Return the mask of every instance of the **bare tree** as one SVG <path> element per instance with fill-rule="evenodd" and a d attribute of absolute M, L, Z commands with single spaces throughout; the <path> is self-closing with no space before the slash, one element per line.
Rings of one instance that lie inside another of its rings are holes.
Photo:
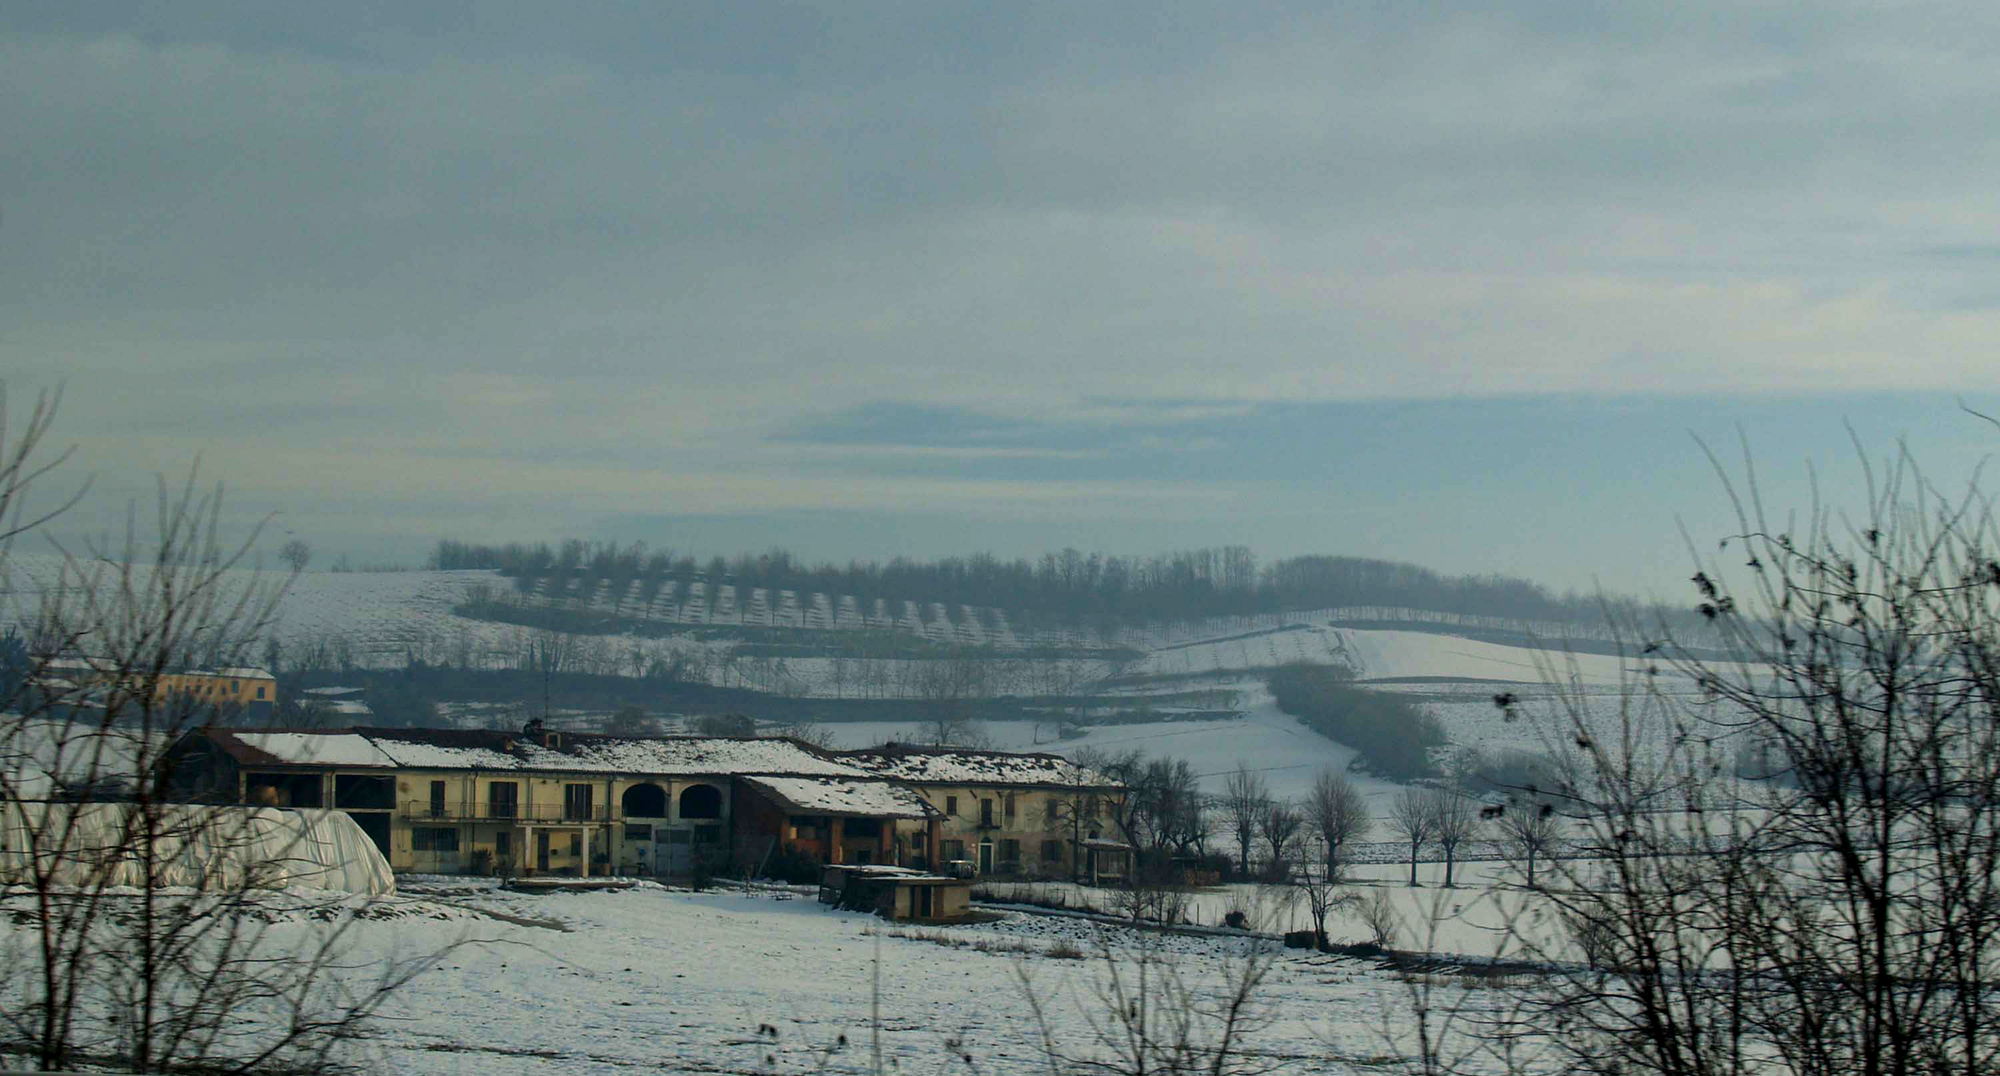
<path fill-rule="evenodd" d="M 1052 993 L 1036 984 L 1026 963 L 1019 965 L 1020 988 L 1034 1015 L 1049 1072 L 1096 1072 L 1114 1076 L 1253 1076 L 1282 1069 L 1288 1062 L 1269 1050 L 1252 1048 L 1258 1036 L 1276 1022 L 1277 1012 L 1260 993 L 1276 962 L 1268 943 L 1253 944 L 1206 979 L 1198 978 L 1164 945 L 1165 934 L 1136 933 L 1129 944 L 1118 944 L 1108 935 L 1100 935 L 1096 976 L 1092 977 L 1081 1002 L 1089 1034 L 1083 1042 L 1061 1041 L 1045 1006 Z"/>
<path fill-rule="evenodd" d="M 833 727 L 807 719 L 802 719 L 779 727 L 773 734 L 826 749 L 833 749 L 838 746 L 839 736 Z"/>
<path fill-rule="evenodd" d="M 1662 624 L 1637 655 L 1647 670 L 1612 713 L 1570 692 L 1558 697 L 1559 714 L 1583 761 L 1571 790 L 1580 839 L 1602 850 L 1594 864 L 1552 860 L 1533 890 L 1590 942 L 1595 959 L 1566 964 L 1522 1022 L 1547 1033 L 1560 1063 L 1577 1071 L 1673 1074 L 1737 1073 L 1779 1068 L 1798 1073 L 1994 1073 L 2000 1051 L 2000 597 L 2000 552 L 1989 502 L 1979 487 L 1946 497 L 1901 453 L 1879 468 L 1862 459 L 1864 504 L 1844 514 L 1819 505 L 1792 520 L 1768 514 L 1753 477 L 1740 487 L 1723 477 L 1736 514 L 1724 547 L 1748 582 L 1739 588 L 1713 560 L 1694 575 L 1700 611 L 1721 646 L 1693 647 Z M 1770 745 L 1770 771 L 1787 779 L 1721 784 L 1736 737 Z M 1665 678 L 1697 686 L 1686 695 Z"/>
<path fill-rule="evenodd" d="M 1250 770 L 1245 763 L 1240 762 L 1226 778 L 1224 790 L 1217 802 L 1222 818 L 1235 842 L 1239 853 L 1239 868 L 1245 876 L 1249 875 L 1251 850 L 1270 801 L 1268 785 L 1261 774 Z"/>
<path fill-rule="evenodd" d="M 1319 771 L 1304 807 L 1308 822 L 1321 841 L 1324 849 L 1324 873 L 1338 882 L 1342 872 L 1342 847 L 1365 836 L 1372 827 L 1373 821 L 1365 800 L 1359 790 L 1345 774 L 1328 767 Z"/>
<path fill-rule="evenodd" d="M 1288 869 L 1290 856 L 1297 838 L 1305 825 L 1305 817 L 1295 805 L 1282 800 L 1269 800 L 1258 820 L 1258 830 L 1271 851 L 1271 863 L 1270 880 L 1280 882 L 1285 881 L 1280 872 Z"/>
<path fill-rule="evenodd" d="M 1070 849 L 1070 875 L 1073 882 L 1082 880 L 1083 856 L 1079 854 L 1085 839 L 1098 833 L 1108 814 L 1107 805 L 1117 797 L 1107 793 L 1107 775 L 1117 764 L 1116 758 L 1087 748 L 1078 751 L 1063 774 L 1059 788 L 1051 792 L 1043 799 L 1041 823 L 1046 831 L 1064 833 Z"/>
<path fill-rule="evenodd" d="M 988 693 L 992 668 L 991 655 L 980 652 L 960 652 L 947 657 L 905 663 L 903 667 L 909 676 L 908 691 L 926 703 L 929 712 L 921 724 L 921 734 L 925 743 L 935 746 L 987 747 L 990 742 L 981 723 L 973 716 L 972 701 Z"/>
<path fill-rule="evenodd" d="M 133 512 L 121 546 L 64 550 L 57 579 L 43 584 L 32 618 L 42 642 L 30 680 L 41 687 L 0 701 L 0 814 L 10 853 L 0 862 L 5 912 L 20 928 L 0 938 L 0 982 L 7 983 L 8 1003 L 0 1008 L 0 1051 L 28 1055 L 38 1068 L 113 1067 L 123 1071 L 320 1072 L 333 1068 L 387 998 L 436 961 L 436 952 L 398 958 L 364 978 L 345 963 L 354 910 L 314 906 L 272 889 L 305 854 L 303 816 L 238 807 L 205 807 L 173 802 L 170 749 L 188 729 L 215 720 L 216 705 L 168 687 L 168 675 L 197 660 L 240 663 L 267 633 L 282 585 L 244 569 L 257 533 L 231 544 L 219 534 L 220 490 L 202 490 L 192 476 L 177 489 L 162 480 L 152 529 L 141 528 Z M 40 409 L 0 463 L 0 520 L 21 520 L 20 499 L 43 470 L 30 464 L 48 426 Z M 86 661 L 88 687 L 62 687 L 45 675 L 57 655 Z M 297 823 L 295 837 L 271 829 Z"/>
<path fill-rule="evenodd" d="M 1561 818 L 1553 803 L 1524 800 L 1507 805 L 1498 815 L 1499 825 L 1508 845 L 1524 861 L 1527 885 L 1532 888 L 1536 883 L 1536 870 L 1539 859 L 1551 853 L 1561 831 Z"/>
<path fill-rule="evenodd" d="M 284 543 L 280 548 L 278 554 L 280 561 L 286 565 L 295 573 L 303 572 L 311 560 L 312 550 L 308 543 L 301 539 L 294 538 Z"/>
<path fill-rule="evenodd" d="M 1164 878 L 1169 858 L 1200 848 L 1208 833 L 1207 801 L 1200 791 L 1198 778 L 1187 759 L 1146 759 L 1142 752 L 1134 751 L 1107 758 L 1099 770 L 1124 787 L 1124 795 L 1104 802 L 1103 807 L 1124 838 L 1136 851 L 1140 873 L 1156 868 Z"/>
<path fill-rule="evenodd" d="M 1422 848 L 1434 839 L 1437 831 L 1431 790 L 1413 787 L 1401 790 L 1392 803 L 1390 814 L 1390 825 L 1410 846 L 1410 886 L 1417 887 L 1417 860 Z"/>
<path fill-rule="evenodd" d="M 1295 875 L 1293 883 L 1304 893 L 1314 923 L 1315 947 L 1324 950 L 1327 946 L 1326 921 L 1335 910 L 1353 905 L 1355 898 L 1342 883 L 1336 873 L 1323 867 L 1317 871 L 1306 865 Z"/>
<path fill-rule="evenodd" d="M 1446 888 L 1454 887 L 1454 868 L 1458 848 L 1477 834 L 1482 824 L 1480 804 L 1471 798 L 1449 790 L 1436 789 L 1429 796 L 1433 830 L 1432 838 L 1445 855 L 1445 878 L 1443 884 Z"/>

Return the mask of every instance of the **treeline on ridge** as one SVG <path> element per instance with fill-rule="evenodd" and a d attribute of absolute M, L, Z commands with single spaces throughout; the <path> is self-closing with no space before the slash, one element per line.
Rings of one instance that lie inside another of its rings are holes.
<path fill-rule="evenodd" d="M 1500 575 L 1449 576 L 1413 564 L 1370 558 L 1310 554 L 1262 564 L 1247 546 L 1204 547 L 1153 555 L 1121 555 L 1065 549 L 1035 558 L 1003 559 L 987 552 L 941 558 L 809 563 L 782 549 L 707 558 L 634 544 L 574 539 L 558 542 L 487 544 L 446 539 L 439 541 L 427 565 L 438 570 L 489 569 L 518 580 L 590 578 L 653 584 L 712 580 L 741 586 L 880 599 L 996 607 L 1076 620 L 1107 617 L 1125 621 L 1170 620 L 1348 606 L 1398 607 L 1523 621 L 1596 622 L 1604 611 L 1598 596 L 1554 595 L 1538 583 Z"/>

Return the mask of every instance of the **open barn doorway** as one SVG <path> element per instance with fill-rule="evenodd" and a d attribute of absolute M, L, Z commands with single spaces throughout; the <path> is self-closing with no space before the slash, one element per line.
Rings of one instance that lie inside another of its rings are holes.
<path fill-rule="evenodd" d="M 668 818 L 668 802 L 666 792 L 658 784 L 646 783 L 632 786 L 625 791 L 621 799 L 622 814 L 628 818 Z"/>
<path fill-rule="evenodd" d="M 710 785 L 699 784 L 688 787 L 681 795 L 679 818 L 684 819 L 716 819 L 721 817 L 722 805 L 722 796 L 719 790 Z"/>

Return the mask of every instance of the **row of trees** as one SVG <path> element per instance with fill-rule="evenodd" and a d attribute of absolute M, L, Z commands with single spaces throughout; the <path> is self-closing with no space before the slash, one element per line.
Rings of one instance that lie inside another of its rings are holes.
<path fill-rule="evenodd" d="M 1279 667 L 1268 674 L 1265 681 L 1279 708 L 1319 734 L 1360 752 L 1363 764 L 1384 776 L 1400 780 L 1417 780 L 1438 774 L 1438 757 L 1448 742 L 1441 723 L 1427 710 L 1403 695 L 1355 687 L 1350 669 L 1326 664 L 1294 663 Z"/>
<path fill-rule="evenodd" d="M 1032 558 L 1003 559 L 987 552 L 925 560 L 897 557 L 884 562 L 810 563 L 783 549 L 701 558 L 667 549 L 574 539 L 556 543 L 487 544 L 448 539 L 439 541 L 428 562 L 436 569 L 493 569 L 517 579 L 608 582 L 621 592 L 634 581 L 728 582 L 737 586 L 854 596 L 860 600 L 916 601 L 998 608 L 1072 624 L 1107 621 L 1136 623 L 1348 606 L 1400 607 L 1521 622 L 1599 623 L 1606 607 L 1601 596 L 1552 593 L 1538 583 L 1491 574 L 1451 576 L 1408 563 L 1365 557 L 1309 555 L 1264 564 L 1245 546 L 1206 547 L 1145 556 L 1109 554 L 1067 548 Z M 1635 602 L 1614 602 L 1628 611 L 1643 611 Z"/>

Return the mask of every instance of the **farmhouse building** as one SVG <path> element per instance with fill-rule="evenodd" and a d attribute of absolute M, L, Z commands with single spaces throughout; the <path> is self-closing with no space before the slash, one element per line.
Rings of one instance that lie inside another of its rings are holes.
<path fill-rule="evenodd" d="M 1054 878 L 1098 878 L 1126 873 L 1129 848 L 1119 838 L 1113 819 L 1124 788 L 1108 777 L 1054 754 L 987 751 L 890 743 L 879 748 L 839 753 L 841 761 L 912 789 L 940 816 L 933 840 L 911 862 L 939 871 L 966 862 L 979 874 L 1025 874 Z"/>
<path fill-rule="evenodd" d="M 254 719 L 270 719 L 276 697 L 276 680 L 271 672 L 258 667 L 226 667 L 214 669 L 195 669 L 179 672 L 162 673 L 158 678 L 156 693 L 160 700 L 181 699 L 194 705 L 242 715 Z"/>
<path fill-rule="evenodd" d="M 149 689 L 146 674 L 120 668 L 116 663 L 87 656 L 57 656 L 40 663 L 41 685 L 48 690 L 66 689 L 84 692 L 78 699 L 103 706 L 106 694 L 118 694 L 130 699 L 150 693 L 152 707 L 182 714 L 210 713 L 227 718 L 269 719 L 273 711 L 277 694 L 275 677 L 266 669 L 246 666 L 163 671 L 151 676 Z"/>
<path fill-rule="evenodd" d="M 794 740 L 715 737 L 632 738 L 546 730 L 533 725 L 522 731 L 356 728 L 322 731 L 201 728 L 183 737 L 162 760 L 161 779 L 174 794 L 193 801 L 284 807 L 329 807 L 349 813 L 397 870 L 452 872 L 485 868 L 529 874 L 687 873 L 698 863 L 759 865 L 786 843 L 827 862 L 896 863 L 939 834 L 938 815 L 917 792 L 828 752 Z"/>

